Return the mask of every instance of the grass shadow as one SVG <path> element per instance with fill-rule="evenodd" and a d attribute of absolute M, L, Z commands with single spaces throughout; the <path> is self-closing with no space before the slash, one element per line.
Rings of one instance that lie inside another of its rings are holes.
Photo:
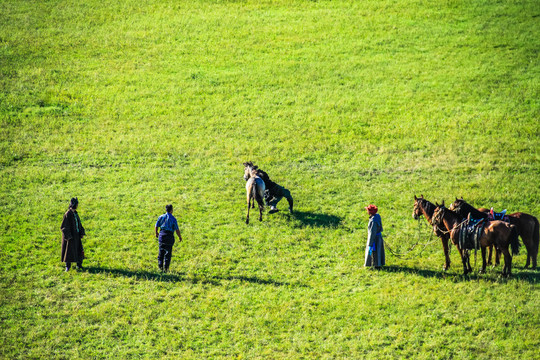
<path fill-rule="evenodd" d="M 531 271 L 523 272 L 516 272 L 514 268 L 512 276 L 508 278 L 501 278 L 500 271 L 492 270 L 485 274 L 480 274 L 476 272 L 466 275 L 459 273 L 439 271 L 424 269 L 413 268 L 402 266 L 389 265 L 381 268 L 379 271 L 398 273 L 397 272 L 417 275 L 428 278 L 449 279 L 454 282 L 459 282 L 475 280 L 480 280 L 492 282 L 497 282 L 514 279 L 521 280 L 531 283 L 540 283 L 540 272 Z"/>
<path fill-rule="evenodd" d="M 119 269 L 99 267 L 86 267 L 83 271 L 92 274 L 110 274 L 114 276 L 118 276 L 137 279 L 135 280 L 144 280 L 168 282 L 189 282 L 193 284 L 205 284 L 216 286 L 222 285 L 222 281 L 231 281 L 238 280 L 242 282 L 246 282 L 256 284 L 270 285 L 278 287 L 284 286 L 291 287 L 306 287 L 302 284 L 297 284 L 278 281 L 271 279 L 263 279 L 252 276 L 237 275 L 223 276 L 200 277 L 196 276 L 189 276 L 185 273 L 172 272 L 166 273 L 147 271 L 135 271 L 123 269 Z"/>
<path fill-rule="evenodd" d="M 301 222 L 301 227 L 315 227 L 334 228 L 339 226 L 342 222 L 342 218 L 334 215 L 308 212 L 299 211 L 295 211 L 289 216 Z"/>

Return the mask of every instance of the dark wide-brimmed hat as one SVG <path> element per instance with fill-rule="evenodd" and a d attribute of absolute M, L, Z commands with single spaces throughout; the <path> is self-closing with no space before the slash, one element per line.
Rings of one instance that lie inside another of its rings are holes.
<path fill-rule="evenodd" d="M 373 215 L 377 213 L 378 211 L 378 209 L 376 205 L 371 204 L 366 207 L 365 208 L 370 215 Z"/>
<path fill-rule="evenodd" d="M 69 207 L 74 209 L 77 208 L 78 204 L 78 198 L 73 198 L 70 200 L 70 204 Z"/>

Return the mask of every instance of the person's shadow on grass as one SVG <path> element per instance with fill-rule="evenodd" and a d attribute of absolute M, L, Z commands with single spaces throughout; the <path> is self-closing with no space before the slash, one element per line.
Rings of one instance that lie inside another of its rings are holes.
<path fill-rule="evenodd" d="M 339 226 L 343 219 L 335 215 L 318 213 L 298 211 L 294 211 L 290 216 L 300 222 L 300 227 L 315 227 L 334 228 Z"/>
<path fill-rule="evenodd" d="M 291 283 L 283 282 L 271 279 L 263 279 L 253 276 L 237 275 L 215 276 L 189 276 L 183 272 L 172 272 L 164 273 L 156 271 L 155 272 L 142 270 L 140 271 L 135 271 L 123 269 L 119 269 L 99 267 L 85 267 L 84 271 L 93 274 L 100 274 L 133 278 L 137 280 L 143 280 L 167 282 L 189 282 L 195 284 L 207 284 L 215 286 L 219 286 L 222 285 L 222 281 L 231 281 L 238 280 L 242 282 L 247 282 L 257 284 L 270 285 L 280 287 L 282 286 L 305 287 L 305 285 L 298 283 Z"/>

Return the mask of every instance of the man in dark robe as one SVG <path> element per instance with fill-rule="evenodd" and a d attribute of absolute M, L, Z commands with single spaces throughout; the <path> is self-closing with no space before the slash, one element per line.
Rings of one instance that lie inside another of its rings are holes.
<path fill-rule="evenodd" d="M 260 169 L 258 169 L 257 172 L 258 176 L 264 181 L 266 190 L 265 193 L 265 200 L 267 204 L 271 207 L 269 213 L 274 213 L 278 211 L 277 207 L 277 203 L 284 197 L 286 198 L 289 204 L 289 211 L 292 215 L 293 211 L 293 199 L 289 190 L 283 187 L 272 181 L 269 177 L 267 173 Z"/>
<path fill-rule="evenodd" d="M 69 271 L 72 262 L 77 263 L 77 269 L 82 269 L 82 262 L 84 258 L 84 252 L 81 238 L 85 236 L 85 231 L 82 225 L 77 211 L 78 205 L 78 199 L 72 197 L 69 208 L 64 215 L 61 227 L 62 234 L 62 238 L 61 261 L 66 263 L 65 271 Z"/>

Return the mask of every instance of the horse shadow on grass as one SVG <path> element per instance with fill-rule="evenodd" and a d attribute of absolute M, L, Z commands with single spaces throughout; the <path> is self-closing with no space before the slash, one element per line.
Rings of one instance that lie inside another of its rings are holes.
<path fill-rule="evenodd" d="M 454 282 L 461 282 L 479 280 L 490 282 L 500 282 L 514 279 L 521 280 L 531 283 L 540 283 L 540 273 L 536 271 L 526 270 L 517 272 L 514 267 L 512 275 L 508 278 L 503 278 L 500 273 L 500 271 L 495 270 L 490 270 L 485 274 L 480 274 L 476 271 L 471 274 L 464 275 L 461 273 L 439 271 L 424 269 L 413 268 L 402 266 L 391 265 L 380 268 L 382 269 L 378 270 L 391 273 L 403 273 L 416 275 L 428 278 L 448 279 Z"/>
<path fill-rule="evenodd" d="M 244 282 L 256 284 L 269 285 L 277 287 L 305 287 L 306 285 L 298 283 L 291 283 L 283 282 L 271 279 L 263 279 L 252 276 L 237 275 L 215 276 L 206 277 L 194 275 L 188 275 L 184 272 L 171 272 L 167 273 L 147 271 L 135 271 L 123 269 L 119 269 L 99 267 L 86 267 L 83 271 L 92 274 L 109 274 L 113 276 L 120 277 L 132 278 L 136 280 L 141 280 L 167 282 L 188 282 L 194 284 L 199 284 L 217 286 L 221 286 L 223 281 L 232 281 L 237 280 Z"/>
<path fill-rule="evenodd" d="M 339 226 L 342 222 L 342 218 L 334 215 L 318 213 L 298 211 L 295 211 L 289 216 L 297 220 L 302 224 L 298 227 L 313 227 L 334 228 Z"/>

